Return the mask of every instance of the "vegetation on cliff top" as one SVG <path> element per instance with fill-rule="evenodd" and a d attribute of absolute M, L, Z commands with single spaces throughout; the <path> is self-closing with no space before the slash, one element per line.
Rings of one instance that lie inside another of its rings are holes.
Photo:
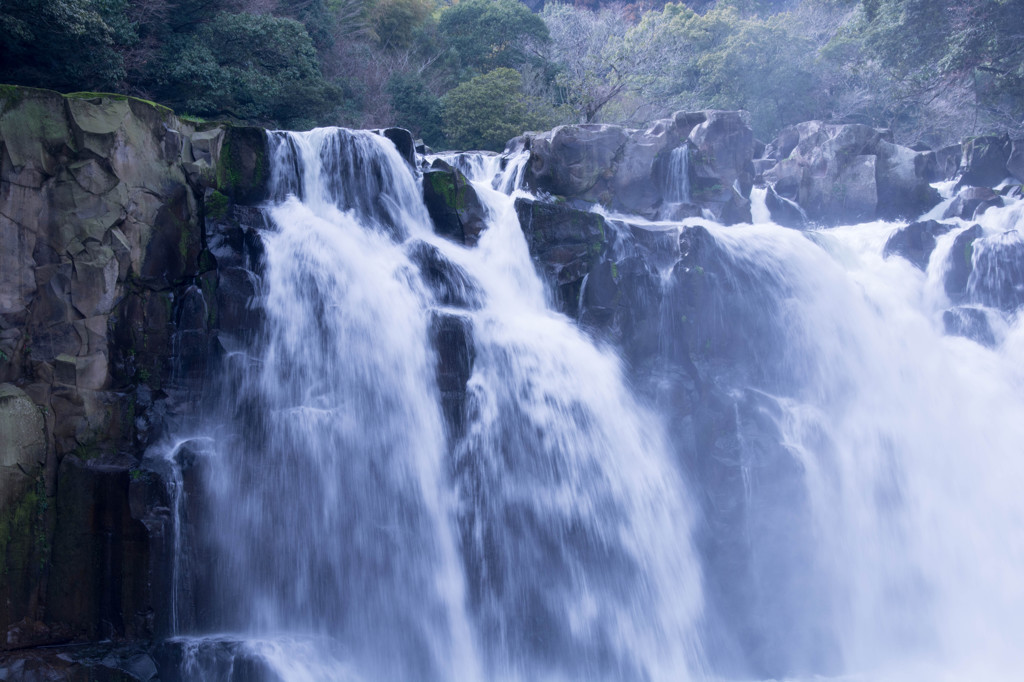
<path fill-rule="evenodd" d="M 570 122 L 644 123 L 679 108 L 746 108 L 760 137 L 767 138 L 782 126 L 813 118 L 891 127 L 899 140 L 937 145 L 982 132 L 1024 133 L 1024 0 L 688 0 L 678 3 L 644 0 L 628 5 L 600 0 L 576 0 L 574 5 L 515 0 L 24 0 L 0 5 L 0 61 L 7 82 L 70 91 L 115 90 L 166 103 L 181 114 L 295 128 L 334 124 L 362 127 L 401 125 L 435 146 L 499 147 L 503 132 Z M 511 105 L 498 108 L 489 93 Z"/>

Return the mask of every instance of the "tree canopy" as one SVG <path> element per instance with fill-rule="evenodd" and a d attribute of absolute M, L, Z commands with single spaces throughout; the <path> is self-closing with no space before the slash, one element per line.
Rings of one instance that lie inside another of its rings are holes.
<path fill-rule="evenodd" d="M 898 140 L 942 144 L 973 133 L 1000 132 L 1024 136 L 1024 0 L 647 0 L 626 5 L 612 0 L 576 0 L 572 3 L 501 0 L 0 0 L 0 71 L 7 82 L 70 91 L 116 90 L 166 103 L 182 113 L 286 127 L 338 124 L 356 127 L 405 126 L 435 146 L 501 146 L 497 138 L 525 127 L 576 122 L 610 122 L 641 125 L 680 109 L 741 108 L 748 110 L 757 135 L 767 140 L 781 127 L 810 118 L 891 127 Z M 480 125 L 457 122 L 455 116 L 483 116 Z M 485 97 L 504 103 L 499 113 Z"/>

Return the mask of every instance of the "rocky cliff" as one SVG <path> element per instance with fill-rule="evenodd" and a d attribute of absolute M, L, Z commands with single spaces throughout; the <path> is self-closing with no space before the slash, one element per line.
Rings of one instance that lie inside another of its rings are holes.
<path fill-rule="evenodd" d="M 265 143 L 262 131 L 184 122 L 163 106 L 122 96 L 86 93 L 64 96 L 49 91 L 4 87 L 0 93 L 0 426 L 0 648 L 10 651 L 41 645 L 90 640 L 145 641 L 168 629 L 170 511 L 165 483 L 140 464 L 146 448 L 163 436 L 164 427 L 197 399 L 208 364 L 217 362 L 220 330 L 240 326 L 236 314 L 232 269 L 219 266 L 213 249 L 227 250 L 228 234 L 212 244 L 203 222 L 227 215 L 234 198 L 260 186 L 259 145 Z M 19 669 L 26 680 L 33 665 L 29 656 Z"/>

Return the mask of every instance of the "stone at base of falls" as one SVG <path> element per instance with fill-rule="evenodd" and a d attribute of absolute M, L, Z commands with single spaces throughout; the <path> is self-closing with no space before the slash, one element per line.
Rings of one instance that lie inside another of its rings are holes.
<path fill-rule="evenodd" d="M 59 646 L 8 653 L 0 663 L 0 681 L 5 682 L 156 682 L 159 678 L 156 664 L 145 648 L 109 644 Z"/>
<path fill-rule="evenodd" d="M 486 211 L 473 186 L 463 174 L 443 161 L 435 160 L 432 168 L 423 173 L 423 185 L 424 203 L 433 222 L 437 233 L 453 241 L 470 246 L 476 245 L 482 232 L 487 228 Z"/>
<path fill-rule="evenodd" d="M 975 220 L 987 210 L 994 207 L 1002 207 L 1004 203 L 1002 198 L 993 190 L 987 187 L 963 186 L 958 192 L 953 201 L 943 213 L 943 219 L 950 218 L 961 218 L 965 220 Z"/>
<path fill-rule="evenodd" d="M 210 680 L 221 682 L 279 682 L 280 679 L 258 655 L 253 652 L 246 642 L 222 639 L 191 641 L 176 638 L 162 642 L 156 646 L 153 655 L 160 672 L 160 682 L 196 682 Z"/>
<path fill-rule="evenodd" d="M 912 223 L 893 232 L 886 242 L 883 253 L 886 258 L 895 255 L 901 256 L 913 264 L 922 271 L 927 269 L 928 262 L 937 242 L 937 237 L 947 233 L 955 226 L 950 223 L 943 223 L 931 220 Z"/>
<path fill-rule="evenodd" d="M 944 311 L 943 316 L 943 322 L 946 334 L 956 336 L 960 336 L 974 341 L 986 347 L 993 347 L 997 344 L 986 313 L 983 309 L 968 307 L 958 307 Z"/>

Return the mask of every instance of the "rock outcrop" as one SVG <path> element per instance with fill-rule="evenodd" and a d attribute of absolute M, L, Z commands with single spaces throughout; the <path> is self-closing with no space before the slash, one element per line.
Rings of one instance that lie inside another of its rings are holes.
<path fill-rule="evenodd" d="M 164 482 L 148 468 L 142 453 L 161 436 L 166 422 L 193 405 L 227 338 L 256 326 L 241 313 L 253 291 L 240 274 L 254 259 L 247 259 L 243 203 L 257 201 L 265 191 L 268 169 L 264 130 L 188 122 L 161 106 L 124 96 L 89 94 L 65 96 L 50 91 L 4 87 L 0 92 L 0 383 L 0 616 L 0 650 L 84 640 L 146 641 L 169 628 L 170 520 Z"/>
<path fill-rule="evenodd" d="M 687 166 L 690 202 L 698 215 L 705 209 L 718 221 L 728 224 L 750 220 L 749 195 L 754 176 L 752 160 L 754 141 L 745 112 L 707 111 L 677 113 L 671 118 L 658 121 L 646 130 L 635 130 L 613 125 L 595 124 L 562 126 L 541 134 L 529 134 L 517 142 L 531 151 L 525 180 L 532 189 L 581 203 L 603 205 L 612 209 L 656 218 L 665 200 L 672 151 L 684 146 L 689 158 Z"/>
<path fill-rule="evenodd" d="M 883 218 L 916 217 L 939 202 L 939 195 L 928 185 L 940 177 L 933 152 L 918 152 L 892 143 L 890 132 L 856 124 L 833 125 L 817 121 L 809 121 L 784 129 L 766 151 L 766 155 L 778 161 L 775 166 L 763 172 L 764 179 L 772 185 L 778 194 L 799 204 L 811 220 L 827 224 L 843 224 Z"/>

